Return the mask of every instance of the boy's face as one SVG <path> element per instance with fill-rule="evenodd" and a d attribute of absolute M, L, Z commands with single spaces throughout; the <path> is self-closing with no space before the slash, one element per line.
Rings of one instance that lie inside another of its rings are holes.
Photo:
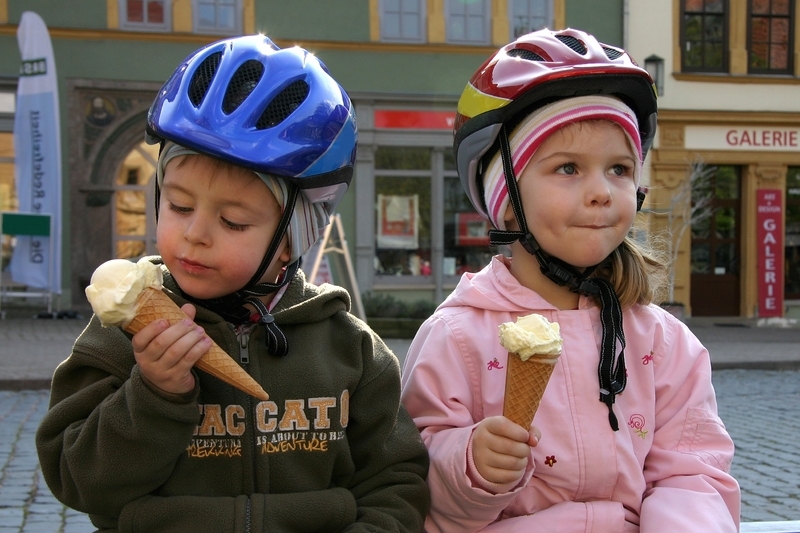
<path fill-rule="evenodd" d="M 587 121 L 568 125 L 547 138 L 538 149 L 519 178 L 519 189 L 528 226 L 544 251 L 576 267 L 583 268 L 597 264 L 603 260 L 622 242 L 632 226 L 636 211 L 635 155 L 619 125 L 606 121 Z M 510 205 L 505 220 L 516 225 Z"/>
<path fill-rule="evenodd" d="M 182 289 L 195 298 L 206 299 L 224 296 L 242 288 L 254 275 L 264 256 L 279 223 L 281 209 L 276 199 L 259 177 L 249 170 L 221 163 L 204 156 L 186 156 L 175 158 L 166 165 L 162 186 L 157 231 L 158 249 L 166 265 Z M 261 281 L 275 281 L 282 267 L 291 257 L 285 238 Z"/>

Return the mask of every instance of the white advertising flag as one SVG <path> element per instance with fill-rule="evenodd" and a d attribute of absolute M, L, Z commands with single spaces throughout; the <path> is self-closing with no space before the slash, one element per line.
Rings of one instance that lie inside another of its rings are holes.
<path fill-rule="evenodd" d="M 15 164 L 15 180 L 20 213 L 50 215 L 52 220 L 50 236 L 18 236 L 9 269 L 13 280 L 31 287 L 45 289 L 61 295 L 61 157 L 59 107 L 57 81 L 52 44 L 46 25 L 40 16 L 33 12 L 23 12 L 18 28 L 17 37 L 22 60 L 17 93 L 17 103 L 14 126 Z"/>

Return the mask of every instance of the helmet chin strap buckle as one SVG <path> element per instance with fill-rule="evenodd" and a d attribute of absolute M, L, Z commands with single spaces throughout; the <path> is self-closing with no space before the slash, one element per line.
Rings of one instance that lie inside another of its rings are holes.
<path fill-rule="evenodd" d="M 557 258 L 545 254 L 534 237 L 529 231 L 524 236 L 519 239 L 524 249 L 529 253 L 537 258 L 542 272 L 546 277 L 560 286 L 564 286 L 568 287 L 570 291 L 587 296 L 594 296 L 599 294 L 599 288 L 594 284 L 587 280 L 588 276 L 593 272 L 596 267 L 587 268 L 584 272 L 580 272 L 576 268 Z"/>

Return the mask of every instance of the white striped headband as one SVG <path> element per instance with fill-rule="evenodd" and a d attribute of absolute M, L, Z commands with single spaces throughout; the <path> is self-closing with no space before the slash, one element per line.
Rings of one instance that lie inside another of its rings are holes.
<path fill-rule="evenodd" d="M 315 204 L 309 201 L 302 192 L 298 196 L 287 232 L 292 255 L 290 263 L 301 257 L 318 239 L 321 235 L 321 231 L 327 226 L 330 220 L 323 204 Z M 157 169 L 157 179 L 160 187 L 163 182 L 165 169 L 168 163 L 176 157 L 190 155 L 203 155 L 199 153 L 172 142 L 167 142 L 159 157 Z M 270 175 L 254 171 L 267 186 L 283 210 L 285 210 L 288 196 L 288 191 L 285 180 L 278 179 Z"/>
<path fill-rule="evenodd" d="M 569 124 L 590 120 L 607 120 L 615 123 L 622 128 L 636 157 L 634 173 L 637 188 L 641 177 L 642 153 L 641 140 L 637 120 L 633 111 L 619 99 L 609 96 L 594 95 L 564 99 L 547 105 L 531 113 L 513 130 L 509 136 L 513 168 L 517 181 L 538 148 L 550 135 Z M 490 221 L 498 230 L 506 230 L 504 216 L 509 203 L 508 190 L 506 185 L 501 156 L 498 150 L 491 160 L 483 177 L 484 199 Z"/>

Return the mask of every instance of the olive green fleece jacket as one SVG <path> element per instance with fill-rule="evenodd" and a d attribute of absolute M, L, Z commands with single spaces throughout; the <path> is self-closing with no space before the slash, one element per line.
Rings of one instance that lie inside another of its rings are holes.
<path fill-rule="evenodd" d="M 289 342 L 289 354 L 281 359 L 267 354 L 264 327 L 238 337 L 231 325 L 205 308 L 198 308 L 195 321 L 236 360 L 245 352 L 250 362 L 243 365 L 271 396 L 262 402 L 198 370 L 195 391 L 181 398 L 160 394 L 144 382 L 132 352 L 130 336 L 118 328 L 103 328 L 94 316 L 53 378 L 49 410 L 37 431 L 36 442 L 43 475 L 54 495 L 67 506 L 89 514 L 98 531 L 218 533 L 344 531 L 421 531 L 430 500 L 425 482 L 429 457 L 416 428 L 400 402 L 399 361 L 371 329 L 348 312 L 350 298 L 344 289 L 328 285 L 319 287 L 307 283 L 300 270 L 272 313 Z M 172 276 L 165 272 L 165 286 L 177 292 Z M 170 295 L 180 305 L 186 301 L 174 294 Z"/>

